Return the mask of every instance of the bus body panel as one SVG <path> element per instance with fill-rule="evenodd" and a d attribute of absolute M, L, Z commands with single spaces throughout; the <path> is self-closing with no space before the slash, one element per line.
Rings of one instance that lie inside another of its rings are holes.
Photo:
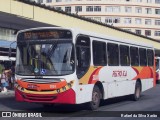
<path fill-rule="evenodd" d="M 34 80 L 31 82 L 27 81 L 27 80 L 25 82 L 21 80 L 15 80 L 17 81 L 15 87 L 15 96 L 17 101 L 35 102 L 46 103 L 53 103 L 72 104 L 76 104 L 76 92 L 78 88 L 77 87 L 77 79 L 78 78 L 74 77 L 75 72 L 74 74 L 69 75 L 61 77 L 52 78 L 53 80 L 56 79 L 62 79 L 62 81 L 57 83 L 56 82 L 54 83 L 37 83 L 35 80 L 35 78 L 30 78 L 30 80 Z M 17 77 L 20 79 L 21 77 L 23 78 L 22 76 Z M 44 80 L 47 80 L 47 77 L 45 77 Z M 26 76 L 25 80 L 26 79 L 28 78 Z M 35 88 L 33 88 L 33 87 L 37 87 Z M 44 97 L 48 96 L 47 97 L 47 98 Z M 32 87 L 31 89 L 31 85 Z"/>
<path fill-rule="evenodd" d="M 25 93 L 17 89 L 15 89 L 15 94 L 17 102 L 18 101 L 30 102 L 41 103 L 51 103 L 55 104 L 53 103 L 68 104 L 76 104 L 75 93 L 73 89 L 70 89 L 65 92 L 60 93 L 56 94 L 52 95 L 54 94 L 37 94 L 29 93 Z"/>
<path fill-rule="evenodd" d="M 145 79 L 141 80 L 142 87 L 142 91 L 145 91 L 153 87 L 154 87 L 154 79 L 150 78 L 151 79 Z"/>
<path fill-rule="evenodd" d="M 90 102 L 92 98 L 92 93 L 94 85 L 95 84 L 88 84 L 84 85 L 79 85 L 79 88 L 76 94 L 76 103 L 79 104 L 83 103 Z"/>

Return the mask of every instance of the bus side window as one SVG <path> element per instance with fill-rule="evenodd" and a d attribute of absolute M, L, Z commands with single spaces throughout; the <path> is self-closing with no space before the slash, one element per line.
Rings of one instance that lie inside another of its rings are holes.
<path fill-rule="evenodd" d="M 124 45 L 120 45 L 120 62 L 122 66 L 129 66 L 130 64 L 129 50 L 129 47 Z"/>
<path fill-rule="evenodd" d="M 93 43 L 93 61 L 94 65 L 98 66 L 102 66 L 107 64 L 106 48 L 106 43 L 104 42 L 97 41 L 93 41 L 92 45 Z"/>
<path fill-rule="evenodd" d="M 139 48 L 140 62 L 140 66 L 146 66 L 147 64 L 147 58 L 146 53 L 146 49 L 142 48 Z"/>
<path fill-rule="evenodd" d="M 85 36 L 79 36 L 77 39 L 76 43 L 76 47 L 77 63 L 77 77 L 80 79 L 88 70 L 90 66 L 90 41 L 89 37 Z"/>
<path fill-rule="evenodd" d="M 138 48 L 136 47 L 130 47 L 130 54 L 131 62 L 131 66 L 139 66 L 139 59 Z"/>
<path fill-rule="evenodd" d="M 119 66 L 119 49 L 118 44 L 108 43 L 107 46 L 108 60 L 108 65 L 111 66 Z"/>
<path fill-rule="evenodd" d="M 154 59 L 153 61 L 154 57 L 154 53 L 153 50 L 149 50 L 148 48 L 147 53 L 148 65 L 149 66 L 153 66 L 153 65 Z"/>

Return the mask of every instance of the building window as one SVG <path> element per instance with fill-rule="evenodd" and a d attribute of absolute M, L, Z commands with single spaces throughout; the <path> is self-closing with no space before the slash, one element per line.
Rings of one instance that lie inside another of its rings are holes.
<path fill-rule="evenodd" d="M 67 2 L 71 2 L 73 0 L 64 0 Z"/>
<path fill-rule="evenodd" d="M 43 3 L 43 0 L 38 0 L 37 3 Z"/>
<path fill-rule="evenodd" d="M 86 6 L 86 11 L 88 12 L 92 12 L 93 10 L 93 6 Z"/>
<path fill-rule="evenodd" d="M 120 7 L 118 6 L 106 6 L 105 9 L 106 12 L 120 12 Z"/>
<path fill-rule="evenodd" d="M 115 6 L 114 8 L 113 6 L 113 12 L 120 12 L 120 7 L 119 6 Z"/>
<path fill-rule="evenodd" d="M 135 30 L 135 33 L 139 35 L 141 35 L 141 30 Z"/>
<path fill-rule="evenodd" d="M 86 15 L 86 18 L 93 20 L 93 17 L 87 17 Z"/>
<path fill-rule="evenodd" d="M 155 31 L 155 36 L 160 36 L 160 31 Z"/>
<path fill-rule="evenodd" d="M 97 12 L 101 12 L 101 6 L 94 6 L 94 11 Z"/>
<path fill-rule="evenodd" d="M 155 0 L 155 2 L 156 4 L 160 4 L 160 0 Z"/>
<path fill-rule="evenodd" d="M 131 24 L 132 23 L 131 18 L 125 18 L 124 21 L 125 24 Z"/>
<path fill-rule="evenodd" d="M 71 7 L 65 7 L 65 12 L 70 13 L 71 13 Z"/>
<path fill-rule="evenodd" d="M 62 2 L 62 0 L 56 0 L 56 2 Z"/>
<path fill-rule="evenodd" d="M 51 0 L 46 0 L 46 3 L 51 3 L 53 1 Z"/>
<path fill-rule="evenodd" d="M 113 22 L 112 18 L 108 17 L 109 18 L 105 18 L 105 23 L 113 23 Z"/>
<path fill-rule="evenodd" d="M 138 2 L 142 2 L 142 0 L 135 0 Z"/>
<path fill-rule="evenodd" d="M 148 14 L 152 14 L 152 12 L 151 8 L 145 8 L 145 13 Z"/>
<path fill-rule="evenodd" d="M 97 21 L 101 22 L 101 17 L 94 17 L 93 19 Z"/>
<path fill-rule="evenodd" d="M 147 3 L 152 3 L 152 0 L 146 0 Z"/>
<path fill-rule="evenodd" d="M 147 36 L 151 36 L 151 30 L 145 30 L 145 35 Z"/>
<path fill-rule="evenodd" d="M 136 24 L 141 24 L 141 19 L 140 18 L 136 18 L 135 21 Z"/>
<path fill-rule="evenodd" d="M 131 29 L 125 29 L 123 30 L 131 32 Z"/>
<path fill-rule="evenodd" d="M 155 25 L 160 25 L 160 19 L 156 20 L 155 21 Z"/>
<path fill-rule="evenodd" d="M 120 18 L 113 18 L 113 23 L 120 23 Z"/>
<path fill-rule="evenodd" d="M 106 17 L 105 19 L 105 23 L 120 23 L 120 18 L 114 17 Z"/>
<path fill-rule="evenodd" d="M 101 10 L 101 6 L 86 6 L 86 10 L 87 12 L 91 12 L 95 11 L 96 12 L 100 12 Z"/>
<path fill-rule="evenodd" d="M 60 7 L 56 7 L 57 10 L 62 10 L 62 8 Z"/>
<path fill-rule="evenodd" d="M 151 19 L 145 19 L 145 24 L 147 25 L 151 25 Z"/>
<path fill-rule="evenodd" d="M 156 14 L 160 15 L 160 9 L 155 9 L 155 14 Z"/>
<path fill-rule="evenodd" d="M 127 2 L 131 2 L 131 0 L 126 0 Z"/>
<path fill-rule="evenodd" d="M 82 12 L 82 6 L 75 6 L 75 11 L 78 12 Z"/>
<path fill-rule="evenodd" d="M 142 8 L 140 7 L 136 7 L 135 10 L 136 13 L 142 13 Z"/>
<path fill-rule="evenodd" d="M 125 12 L 130 13 L 132 12 L 132 8 L 130 7 L 125 7 Z"/>
<path fill-rule="evenodd" d="M 111 6 L 107 7 L 105 9 L 106 12 L 113 12 L 113 10 Z"/>
<path fill-rule="evenodd" d="M 14 35 L 15 30 L 3 28 L 0 28 L 0 39 L 3 40 L 8 40 L 13 41 L 15 39 L 16 35 Z"/>

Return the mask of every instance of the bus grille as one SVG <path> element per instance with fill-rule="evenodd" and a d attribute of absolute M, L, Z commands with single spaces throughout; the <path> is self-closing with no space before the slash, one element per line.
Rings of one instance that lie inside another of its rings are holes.
<path fill-rule="evenodd" d="M 27 89 L 26 87 L 26 90 L 37 92 L 38 91 L 39 93 L 39 91 L 35 89 L 36 90 L 32 89 Z M 42 92 L 50 92 L 54 90 L 52 90 L 39 90 Z"/>
<path fill-rule="evenodd" d="M 35 83 L 45 84 L 43 83 L 56 83 L 61 81 L 58 79 L 52 78 L 54 79 L 20 79 L 24 82 Z"/>
<path fill-rule="evenodd" d="M 33 95 L 27 94 L 23 94 L 23 97 L 26 99 L 32 100 L 43 101 L 51 101 L 57 98 L 56 96 L 50 95 Z"/>

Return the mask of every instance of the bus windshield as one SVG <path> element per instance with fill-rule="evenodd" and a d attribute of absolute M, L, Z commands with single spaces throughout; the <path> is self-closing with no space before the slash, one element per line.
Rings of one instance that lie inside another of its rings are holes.
<path fill-rule="evenodd" d="M 57 42 L 53 41 L 49 43 L 41 42 L 36 43 L 28 42 L 22 42 L 18 44 L 17 45 L 17 53 L 16 70 L 16 74 L 23 75 L 65 75 L 73 73 L 75 68 L 75 67 L 74 48 L 72 42 Z"/>

